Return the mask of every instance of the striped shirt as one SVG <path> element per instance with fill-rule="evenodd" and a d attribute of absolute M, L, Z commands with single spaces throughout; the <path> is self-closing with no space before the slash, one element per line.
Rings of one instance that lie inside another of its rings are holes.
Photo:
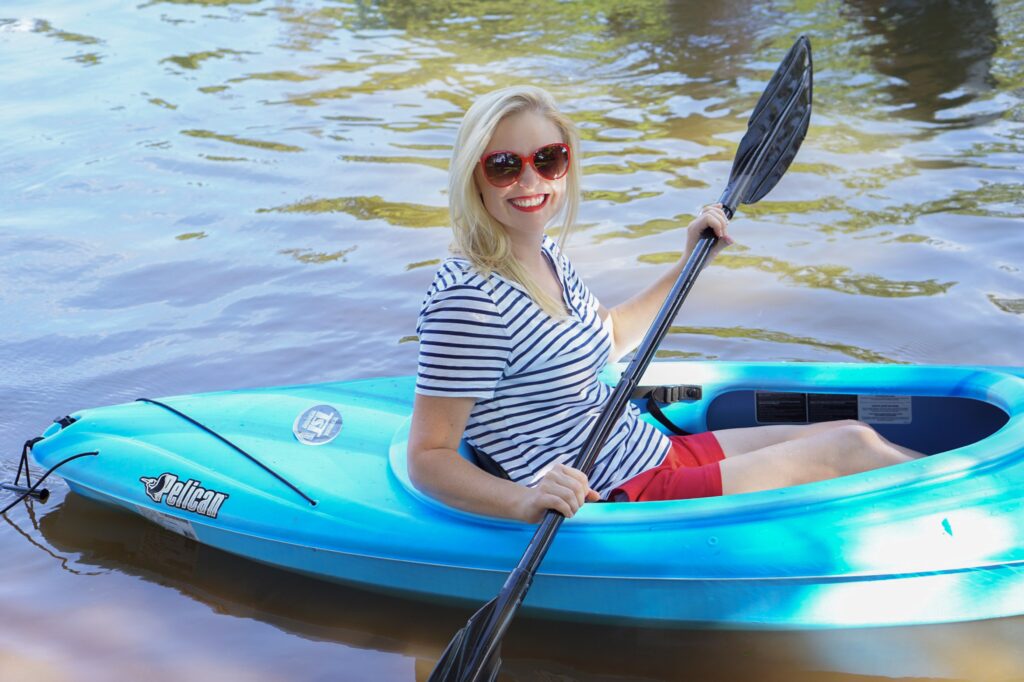
<path fill-rule="evenodd" d="M 432 396 L 477 398 L 465 429 L 465 439 L 500 465 L 513 481 L 534 486 L 555 463 L 572 464 L 613 390 L 597 378 L 610 353 L 611 339 L 598 314 L 598 302 L 551 239 L 545 236 L 541 247 L 557 274 L 570 316 L 556 321 L 541 310 L 520 285 L 494 273 L 482 277 L 465 258 L 450 257 L 441 265 L 423 303 L 417 325 L 420 344 L 416 393 Z M 589 478 L 591 486 L 605 497 L 616 485 L 662 462 L 670 443 L 657 429 L 639 419 L 639 410 L 630 404 L 607 440 Z"/>

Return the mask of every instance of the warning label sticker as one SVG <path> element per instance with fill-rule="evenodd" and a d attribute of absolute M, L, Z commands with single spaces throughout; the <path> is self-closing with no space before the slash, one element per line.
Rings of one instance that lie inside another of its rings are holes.
<path fill-rule="evenodd" d="M 858 410 L 860 420 L 872 424 L 910 424 L 912 420 L 912 396 L 876 395 L 858 395 Z"/>
<path fill-rule="evenodd" d="M 788 424 L 813 423 L 837 420 L 855 419 L 872 424 L 910 424 L 912 420 L 912 396 L 887 395 L 825 394 L 755 391 L 755 418 L 758 424 Z"/>

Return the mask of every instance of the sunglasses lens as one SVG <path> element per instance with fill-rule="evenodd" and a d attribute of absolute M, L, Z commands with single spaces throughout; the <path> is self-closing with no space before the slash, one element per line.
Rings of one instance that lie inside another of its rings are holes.
<path fill-rule="evenodd" d="M 507 152 L 497 152 L 489 156 L 484 160 L 483 167 L 486 178 L 495 186 L 504 187 L 513 184 L 520 175 L 522 168 L 522 160 L 518 155 Z"/>
<path fill-rule="evenodd" d="M 560 178 L 566 174 L 569 164 L 569 156 L 568 147 L 563 144 L 554 144 L 542 148 L 536 151 L 533 158 L 533 164 L 539 174 L 547 179 L 551 180 Z"/>

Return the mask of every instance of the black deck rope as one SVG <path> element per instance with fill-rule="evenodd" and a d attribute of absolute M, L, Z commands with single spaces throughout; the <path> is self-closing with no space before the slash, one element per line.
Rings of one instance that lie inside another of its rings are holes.
<path fill-rule="evenodd" d="M 77 454 L 69 457 L 59 462 L 48 470 L 33 484 L 15 500 L 0 511 L 0 515 L 6 514 L 11 509 L 19 503 L 34 493 L 39 486 L 57 469 L 67 463 L 76 459 L 89 456 L 97 456 L 99 451 L 91 451 Z M 25 453 L 31 448 L 27 442 Z M 25 458 L 26 463 L 25 467 L 27 473 L 27 454 Z M 28 480 L 28 476 L 26 472 L 26 480 Z"/>
<path fill-rule="evenodd" d="M 316 506 L 317 502 L 301 491 L 296 486 L 261 462 L 253 456 L 213 430 L 189 416 L 170 406 L 158 401 L 146 398 L 138 398 L 137 402 L 144 402 L 156 405 L 165 409 L 175 414 L 184 419 L 220 440 L 244 456 L 283 483 L 312 505 Z"/>

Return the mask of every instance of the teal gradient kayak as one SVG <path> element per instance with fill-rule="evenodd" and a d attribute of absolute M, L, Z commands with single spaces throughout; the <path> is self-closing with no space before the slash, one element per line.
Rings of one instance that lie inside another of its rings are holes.
<path fill-rule="evenodd" d="M 827 364 L 654 362 L 642 384 L 691 388 L 665 410 L 678 425 L 690 431 L 837 418 L 861 418 L 893 441 L 930 454 L 927 458 L 875 471 L 786 489 L 708 499 L 626 504 L 589 504 L 563 525 L 523 606 L 534 615 L 672 627 L 807 628 L 921 624 L 993 618 L 1024 614 L 1024 368 Z M 135 512 L 171 531 L 249 559 L 324 578 L 421 599 L 462 602 L 476 606 L 493 597 L 531 539 L 533 526 L 463 513 L 416 491 L 407 474 L 406 441 L 413 396 L 414 376 L 190 395 L 83 410 L 48 428 L 32 453 L 46 469 L 75 454 L 94 450 L 98 455 L 74 459 L 56 470 L 76 493 Z M 609 367 L 604 378 L 614 382 L 617 370 Z"/>

